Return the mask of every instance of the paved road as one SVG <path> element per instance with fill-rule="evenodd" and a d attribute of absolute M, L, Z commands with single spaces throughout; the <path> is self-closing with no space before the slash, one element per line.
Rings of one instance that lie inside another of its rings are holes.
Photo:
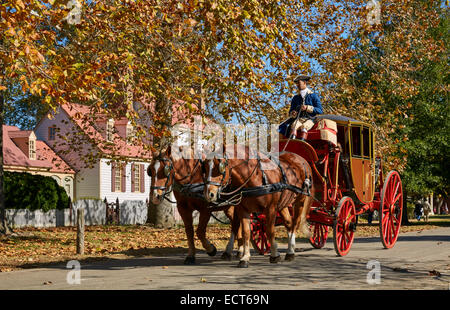
<path fill-rule="evenodd" d="M 336 257 L 331 238 L 323 250 L 312 249 L 309 244 L 297 242 L 296 261 L 270 264 L 268 256 L 253 255 L 249 269 L 237 269 L 237 260 L 229 262 L 220 260 L 220 253 L 212 259 L 202 252 L 198 256 L 198 266 L 183 266 L 184 255 L 173 255 L 165 257 L 142 257 L 124 260 L 114 259 L 80 265 L 81 284 L 68 284 L 67 277 L 69 270 L 63 265 L 43 268 L 0 273 L 0 289 L 26 289 L 33 290 L 74 289 L 93 290 L 116 289 L 211 290 L 276 290 L 349 289 L 431 289 L 450 290 L 450 228 L 439 229 L 401 234 L 394 249 L 384 250 L 378 238 L 356 238 L 350 253 L 345 257 Z M 440 277 L 428 274 L 432 269 L 440 272 Z M 377 266 L 380 273 L 378 285 L 376 274 Z M 283 253 L 287 247 L 280 245 L 280 249 Z M 369 279 L 376 284 L 367 283 L 369 271 Z M 371 264 L 369 270 L 367 265 L 370 260 Z"/>

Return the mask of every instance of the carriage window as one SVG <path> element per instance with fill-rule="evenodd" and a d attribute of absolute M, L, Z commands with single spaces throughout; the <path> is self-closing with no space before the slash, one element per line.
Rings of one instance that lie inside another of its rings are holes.
<path fill-rule="evenodd" d="M 370 157 L 370 147 L 371 145 L 370 140 L 370 136 L 369 129 L 367 128 L 363 128 L 363 156 L 366 157 Z"/>
<path fill-rule="evenodd" d="M 351 131 L 352 147 L 352 155 L 355 156 L 361 156 L 361 144 L 360 127 L 351 127 Z"/>

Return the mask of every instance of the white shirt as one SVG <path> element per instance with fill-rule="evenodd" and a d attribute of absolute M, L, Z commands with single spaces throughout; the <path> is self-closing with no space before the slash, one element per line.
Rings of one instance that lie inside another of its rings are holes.
<path fill-rule="evenodd" d="M 309 91 L 309 88 L 306 88 L 302 90 L 301 89 L 300 93 L 303 99 L 304 99 L 306 95 Z"/>

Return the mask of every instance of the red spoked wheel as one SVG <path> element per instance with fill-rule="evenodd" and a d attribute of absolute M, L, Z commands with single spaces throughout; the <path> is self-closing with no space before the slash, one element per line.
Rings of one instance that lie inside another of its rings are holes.
<path fill-rule="evenodd" d="M 392 248 L 396 242 L 400 231 L 403 207 L 403 196 L 401 179 L 397 171 L 391 171 L 387 176 L 383 186 L 380 198 L 380 219 L 379 223 L 380 227 L 380 236 L 384 248 Z"/>
<path fill-rule="evenodd" d="M 251 237 L 250 239 L 254 249 L 261 255 L 263 255 L 270 252 L 270 244 L 267 238 L 266 231 L 266 219 L 264 214 L 251 214 Z"/>
<path fill-rule="evenodd" d="M 337 208 L 336 213 L 336 218 L 334 222 L 333 230 L 334 240 L 334 247 L 336 252 L 338 256 L 343 256 L 347 255 L 350 250 L 352 244 L 354 239 L 354 233 L 356 229 L 356 213 L 355 206 L 353 200 L 349 197 L 343 197 L 340 201 Z"/>
<path fill-rule="evenodd" d="M 329 226 L 325 225 L 318 223 L 312 223 L 310 226 L 311 233 L 312 233 L 310 238 L 309 241 L 312 246 L 317 249 L 320 249 L 325 245 L 328 235 Z"/>

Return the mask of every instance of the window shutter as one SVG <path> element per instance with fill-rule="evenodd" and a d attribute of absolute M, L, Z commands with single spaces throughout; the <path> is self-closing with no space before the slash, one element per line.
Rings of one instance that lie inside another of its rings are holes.
<path fill-rule="evenodd" d="M 122 168 L 122 175 L 121 190 L 122 192 L 126 192 L 126 165 L 127 164 L 123 163 Z"/>
<path fill-rule="evenodd" d="M 116 188 L 115 190 L 115 176 L 116 168 L 116 164 L 117 163 L 113 162 L 111 164 L 111 191 L 114 192 L 115 192 Z"/>
<path fill-rule="evenodd" d="M 144 164 L 140 164 L 142 165 L 139 165 L 140 171 L 140 192 L 144 193 L 145 191 L 145 168 Z"/>
<path fill-rule="evenodd" d="M 131 165 L 131 192 L 134 192 L 135 190 L 135 165 L 133 162 Z"/>

